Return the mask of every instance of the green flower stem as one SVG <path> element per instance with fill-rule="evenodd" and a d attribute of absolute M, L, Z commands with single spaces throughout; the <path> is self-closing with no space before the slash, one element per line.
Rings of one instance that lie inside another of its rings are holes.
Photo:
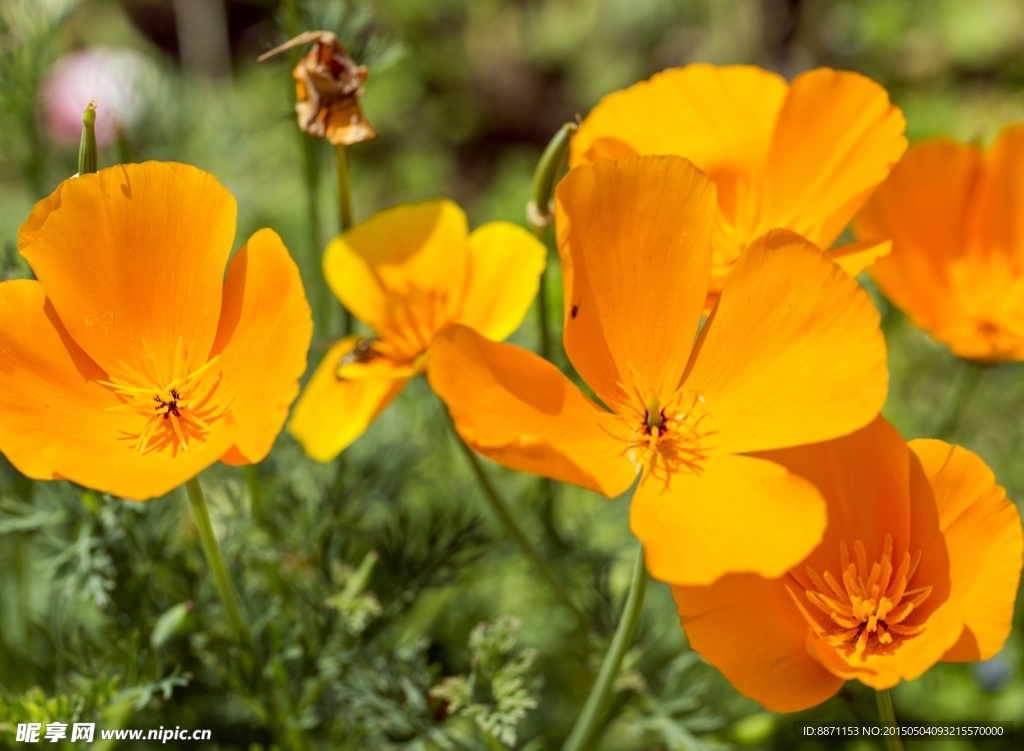
<path fill-rule="evenodd" d="M 266 528 L 270 526 L 263 500 L 262 489 L 259 476 L 256 465 L 248 464 L 244 468 L 244 472 L 250 496 L 251 508 L 252 514 L 257 523 Z"/>
<path fill-rule="evenodd" d="M 977 361 L 964 359 L 962 363 L 962 369 L 941 420 L 933 432 L 933 437 L 945 440 L 951 437 L 958 428 L 964 410 L 975 390 L 985 365 Z"/>
<path fill-rule="evenodd" d="M 83 126 L 78 157 L 78 174 L 83 175 L 97 172 L 98 166 L 97 146 L 94 126 L 96 118 L 96 100 L 91 100 L 82 115 Z"/>
<path fill-rule="evenodd" d="M 212 526 L 204 494 L 197 478 L 193 477 L 185 484 L 204 553 L 217 587 L 219 595 L 227 612 L 229 620 L 238 640 L 248 647 L 252 648 L 253 640 L 239 603 L 237 595 L 227 570 Z"/>
<path fill-rule="evenodd" d="M 896 727 L 897 725 L 895 714 L 889 690 L 876 691 L 876 697 L 881 722 L 882 726 Z M 903 751 L 904 747 L 902 741 L 898 735 L 887 735 L 885 738 L 885 744 L 887 751 Z"/>
<path fill-rule="evenodd" d="M 534 234 L 547 247 L 548 228 L 552 220 L 552 198 L 558 175 L 566 159 L 571 135 L 578 127 L 573 123 L 567 123 L 561 127 L 551 140 L 542 154 L 535 171 L 531 201 L 527 205 L 527 221 Z M 547 268 L 541 274 L 537 297 L 539 318 L 540 348 L 539 354 L 546 359 L 551 359 L 551 336 L 549 322 L 549 310 L 547 290 Z"/>
<path fill-rule="evenodd" d="M 563 751 L 584 751 L 593 748 L 596 736 L 603 725 L 603 721 L 611 696 L 612 687 L 626 653 L 634 642 L 639 624 L 649 578 L 645 563 L 643 547 L 639 547 L 631 582 L 623 612 L 612 641 L 594 685 L 568 739 L 563 747 Z"/>
<path fill-rule="evenodd" d="M 342 234 L 348 231 L 353 225 L 351 197 L 351 190 L 346 146 L 338 143 L 335 147 L 336 166 L 338 190 L 339 220 L 339 227 Z M 350 311 L 343 307 L 343 322 L 342 333 L 344 337 L 352 334 L 353 320 Z"/>
<path fill-rule="evenodd" d="M 511 511 L 490 480 L 474 451 L 459 436 L 449 416 L 449 422 L 457 442 L 471 466 L 481 488 L 496 515 L 500 518 L 506 528 L 551 587 L 563 604 L 574 613 L 582 630 L 586 630 L 588 622 L 586 616 L 578 607 L 513 516 Z"/>

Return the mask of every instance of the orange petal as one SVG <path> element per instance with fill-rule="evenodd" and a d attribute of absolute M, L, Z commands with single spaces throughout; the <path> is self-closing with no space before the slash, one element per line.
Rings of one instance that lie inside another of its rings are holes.
<path fill-rule="evenodd" d="M 216 461 L 231 446 L 233 435 L 218 422 L 205 441 L 191 440 L 187 451 L 152 451 L 141 455 L 133 446 L 132 435 L 138 436 L 141 418 L 136 414 L 111 410 L 121 404 L 111 390 L 96 383 L 108 375 L 78 346 L 62 323 L 39 283 L 25 280 L 0 283 L 0 449 L 21 472 L 38 480 L 65 478 L 94 489 L 139 501 L 166 494 Z"/>
<path fill-rule="evenodd" d="M 812 567 L 821 575 L 827 570 L 837 577 L 842 574 L 837 563 L 840 546 L 843 542 L 851 548 L 858 540 L 864 544 L 867 559 L 872 562 L 880 560 L 886 534 L 892 535 L 894 542 L 894 557 L 897 567 L 908 547 L 911 520 L 908 455 L 907 445 L 898 432 L 883 417 L 879 416 L 865 427 L 848 435 L 828 441 L 778 450 L 760 452 L 755 455 L 774 462 L 816 485 L 828 506 L 828 525 L 820 545 L 799 568 Z"/>
<path fill-rule="evenodd" d="M 826 500 L 829 522 L 821 543 L 790 575 L 804 586 L 812 586 L 804 567 L 811 567 L 820 575 L 827 571 L 836 577 L 843 566 L 839 546 L 844 542 L 851 551 L 862 545 L 867 566 L 881 559 L 886 534 L 893 536 L 893 559 L 898 567 L 905 555 L 921 550 L 921 562 L 908 588 L 932 587 L 931 595 L 901 626 L 927 625 L 922 634 L 899 645 L 893 652 L 870 652 L 863 658 L 829 644 L 831 634 L 808 632 L 808 649 L 830 672 L 844 679 L 857 679 L 876 689 L 889 688 L 900 681 L 917 678 L 942 657 L 957 639 L 962 628 L 963 599 L 951 591 L 948 556 L 939 529 L 939 518 L 935 500 L 921 467 L 896 430 L 880 415 L 869 425 L 849 435 L 822 443 L 757 454 L 777 462 L 817 486 Z"/>
<path fill-rule="evenodd" d="M 187 371 L 205 363 L 217 330 L 224 271 L 233 241 L 236 213 L 235 199 L 212 176 L 186 164 L 151 162 L 116 166 L 62 182 L 50 199 L 38 203 L 19 233 L 19 251 L 27 259 L 71 336 L 107 371 L 116 370 L 121 360 L 142 373 L 150 370 L 143 341 L 151 347 L 160 372 L 170 374 L 179 337 L 184 341 Z"/>
<path fill-rule="evenodd" d="M 493 343 L 466 326 L 450 325 L 440 332 L 430 347 L 427 372 L 431 386 L 448 407 L 460 436 L 474 449 L 497 462 L 519 470 L 575 484 L 613 497 L 625 491 L 633 482 L 637 473 L 626 455 L 626 441 L 613 435 L 624 430 L 620 420 L 591 403 L 554 365 L 516 346 Z"/>
<path fill-rule="evenodd" d="M 1024 227 L 1020 219 L 1024 212 L 1024 126 L 1014 125 L 1002 130 L 984 157 L 984 167 L 982 178 L 975 187 L 973 217 L 971 215 L 967 250 L 981 253 L 994 252 L 1005 254 L 1019 260 L 1024 259 Z"/>
<path fill-rule="evenodd" d="M 860 241 L 841 246 L 830 251 L 829 256 L 834 261 L 845 271 L 852 276 L 856 276 L 868 268 L 879 258 L 887 255 L 891 252 L 892 244 L 888 241 Z"/>
<path fill-rule="evenodd" d="M 352 352 L 361 338 L 352 335 L 336 343 L 325 355 L 297 402 L 288 426 L 290 434 L 302 445 L 308 456 L 320 462 L 329 462 L 357 439 L 397 396 L 408 382 L 406 377 L 349 380 L 337 376 L 339 364 L 344 356 Z"/>
<path fill-rule="evenodd" d="M 381 211 L 331 242 L 325 253 L 323 265 L 327 281 L 338 298 L 356 317 L 370 325 L 383 337 L 413 336 L 417 346 L 424 348 L 431 335 L 452 317 L 462 304 L 469 267 L 468 226 L 464 211 L 447 199 L 399 206 Z"/>
<path fill-rule="evenodd" d="M 621 405 L 628 400 L 622 385 L 635 383 L 634 370 L 643 382 L 639 386 L 660 391 L 663 399 L 670 395 L 681 376 L 701 316 L 710 268 L 710 239 L 715 207 L 715 190 L 710 180 L 685 159 L 673 156 L 648 156 L 609 161 L 573 169 L 557 187 L 556 201 L 560 251 L 567 270 L 565 278 L 566 325 L 564 339 L 566 352 L 582 377 L 608 405 Z"/>
<path fill-rule="evenodd" d="M 758 458 L 717 454 L 707 458 L 698 472 L 675 472 L 667 480 L 645 474 L 634 495 L 630 515 L 631 529 L 645 546 L 648 569 L 653 577 L 673 584 L 706 585 L 729 573 L 756 573 L 769 578 L 781 576 L 813 550 L 820 540 L 826 524 L 825 503 L 814 485 L 777 464 Z"/>
<path fill-rule="evenodd" d="M 710 586 L 702 587 L 673 586 L 672 590 L 682 625 L 693 649 L 714 666 L 743 694 L 759 702 L 772 711 L 795 712 L 819 704 L 835 693 L 843 684 L 843 679 L 833 675 L 808 653 L 806 643 L 810 629 L 786 589 L 787 583 L 802 595 L 802 590 L 788 577 L 770 580 L 751 574 L 729 574 Z"/>
<path fill-rule="evenodd" d="M 758 173 L 764 166 L 778 113 L 786 96 L 787 84 L 781 76 L 753 66 L 717 66 L 706 64 L 694 64 L 683 68 L 669 69 L 631 87 L 604 97 L 585 119 L 571 142 L 570 166 L 592 164 L 601 158 L 620 158 L 629 154 L 673 154 L 686 157 L 718 182 L 721 177 L 728 184 L 740 177 Z M 729 188 L 719 185 L 720 201 Z"/>
<path fill-rule="evenodd" d="M 981 458 L 966 449 L 935 440 L 914 440 L 909 446 L 921 462 L 937 501 L 941 529 L 948 547 L 953 585 L 965 587 L 964 633 L 957 645 L 942 658 L 946 661 L 969 661 L 989 659 L 1001 649 L 1010 633 L 1021 569 L 1024 544 L 1018 512 Z"/>
<path fill-rule="evenodd" d="M 278 235 L 268 228 L 255 233 L 232 260 L 224 287 L 221 319 L 211 354 L 220 356 L 223 378 L 219 393 L 220 400 L 231 405 L 227 418 L 235 433 L 237 451 L 251 463 L 260 462 L 269 452 L 287 417 L 289 408 L 299 390 L 299 379 L 305 371 L 313 324 L 298 269 Z"/>
<path fill-rule="evenodd" d="M 766 228 L 784 227 L 795 231 L 822 248 L 828 249 L 906 150 L 905 119 L 901 111 L 891 104 L 885 89 L 869 79 L 856 73 L 820 68 L 800 75 L 792 83 L 778 118 L 767 162 L 767 204 L 762 222 Z"/>
<path fill-rule="evenodd" d="M 878 326 L 879 316 L 866 292 L 821 251 L 796 234 L 774 230 L 744 252 L 726 280 L 722 296 L 702 332 L 685 383 L 704 396 L 719 450 L 737 453 L 811 443 L 845 434 L 868 423 L 879 411 L 887 394 L 886 347 Z"/>
<path fill-rule="evenodd" d="M 547 248 L 525 229 L 506 222 L 493 222 L 477 228 L 469 237 L 471 267 L 467 295 L 458 321 L 497 341 L 503 340 L 518 328 L 536 295 L 547 258 Z"/>
<path fill-rule="evenodd" d="M 981 179 L 982 159 L 979 151 L 947 138 L 916 145 L 896 167 L 859 214 L 854 226 L 857 237 L 866 241 L 892 240 L 892 252 L 872 265 L 870 273 L 885 295 L 919 326 L 932 330 L 961 313 L 945 279 L 944 266 L 963 254 L 968 221 L 968 209 L 973 189 Z"/>

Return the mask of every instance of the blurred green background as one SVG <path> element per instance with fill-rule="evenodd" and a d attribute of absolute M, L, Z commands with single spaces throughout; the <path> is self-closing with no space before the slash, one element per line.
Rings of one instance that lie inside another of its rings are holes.
<path fill-rule="evenodd" d="M 12 744 L 17 722 L 84 719 L 108 727 L 210 727 L 215 748 L 559 748 L 579 710 L 615 626 L 636 548 L 627 526 L 628 498 L 609 500 L 566 486 L 548 495 L 539 481 L 486 465 L 529 533 L 571 588 L 590 621 L 585 632 L 547 589 L 491 514 L 446 427 L 443 408 L 420 380 L 337 463 L 310 462 L 286 435 L 253 474 L 218 466 L 203 475 L 220 536 L 259 642 L 255 658 L 233 647 L 181 492 L 140 506 L 59 483 L 30 483 L 0 457 L 0 726 L 0 747 Z M 0 0 L 0 280 L 30 274 L 16 253 L 17 231 L 33 204 L 76 170 L 77 144 L 59 141 L 44 103 L 44 82 L 58 60 L 79 49 L 129 49 L 138 115 L 100 155 L 100 166 L 150 159 L 186 161 L 214 174 L 239 199 L 238 247 L 261 226 L 276 228 L 301 266 L 311 297 L 322 294 L 318 257 L 338 228 L 332 151 L 296 129 L 288 55 L 257 65 L 255 57 L 303 29 L 333 29 L 371 70 L 363 105 L 380 138 L 348 149 L 356 219 L 395 203 L 446 196 L 465 206 L 473 226 L 494 218 L 522 222 L 536 159 L 555 129 L 591 109 L 601 96 L 669 67 L 696 61 L 759 64 L 790 77 L 820 64 L 860 71 L 882 83 L 906 114 L 910 141 L 941 134 L 987 143 L 1006 124 L 1024 119 L 1024 4 L 1016 0 L 703 0 L 333 0 Z M 652 582 L 637 648 L 630 653 L 600 745 L 602 749 L 790 748 L 793 719 L 874 721 L 874 697 L 857 684 L 799 718 L 772 715 L 741 696 L 686 647 L 666 585 Z M 876 294 L 890 346 L 891 390 L 886 413 L 907 438 L 928 435 L 947 422 L 953 439 L 982 454 L 1015 500 L 1024 496 L 1024 380 L 1018 364 L 985 368 L 969 393 L 966 366 L 912 326 Z M 900 719 L 1024 721 L 1024 654 L 1019 624 L 1002 655 L 984 665 L 942 665 L 893 693 Z M 340 328 L 340 308 L 321 298 L 332 314 L 315 336 L 312 366 Z M 437 686 L 466 693 L 471 710 L 451 714 Z M 537 347 L 534 309 L 512 341 Z M 561 283 L 554 254 L 548 286 L 560 321 Z M 933 750 L 971 747 L 964 742 L 932 743 Z"/>

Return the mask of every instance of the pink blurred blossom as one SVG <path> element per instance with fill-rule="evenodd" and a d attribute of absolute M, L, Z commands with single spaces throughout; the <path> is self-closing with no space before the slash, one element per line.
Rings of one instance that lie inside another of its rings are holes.
<path fill-rule="evenodd" d="M 80 140 L 82 125 L 82 114 L 90 99 L 97 99 L 97 115 L 95 133 L 98 147 L 103 147 L 115 141 L 117 127 L 130 128 L 140 117 L 144 100 L 144 84 L 152 66 L 145 57 L 134 51 L 95 47 L 70 53 L 59 60 L 50 71 L 42 87 L 42 94 L 45 116 L 51 131 L 58 141 L 72 145 Z"/>

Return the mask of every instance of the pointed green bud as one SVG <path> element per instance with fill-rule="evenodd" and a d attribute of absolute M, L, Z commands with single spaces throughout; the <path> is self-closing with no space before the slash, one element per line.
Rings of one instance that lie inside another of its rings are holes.
<path fill-rule="evenodd" d="M 82 175 L 96 172 L 98 168 L 97 151 L 95 132 L 96 109 L 97 105 L 96 100 L 91 100 L 83 113 L 83 126 L 78 159 L 78 174 Z"/>
<path fill-rule="evenodd" d="M 552 197 L 559 172 L 567 157 L 571 136 L 579 127 L 574 123 L 567 123 L 558 130 L 545 149 L 539 161 L 534 175 L 532 199 L 526 206 L 528 224 L 536 235 L 543 240 L 547 228 L 552 219 Z"/>

